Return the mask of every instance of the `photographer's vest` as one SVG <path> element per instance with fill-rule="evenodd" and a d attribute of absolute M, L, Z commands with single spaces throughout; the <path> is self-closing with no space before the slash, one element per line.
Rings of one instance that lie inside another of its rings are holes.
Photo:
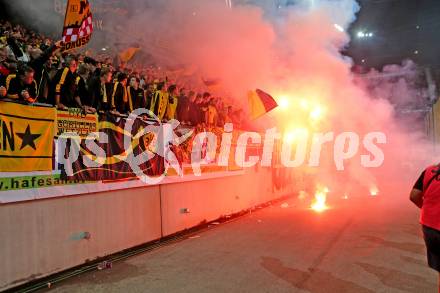
<path fill-rule="evenodd" d="M 431 166 L 426 169 L 423 182 L 423 205 L 421 211 L 421 224 L 434 229 L 440 230 L 440 166 Z"/>

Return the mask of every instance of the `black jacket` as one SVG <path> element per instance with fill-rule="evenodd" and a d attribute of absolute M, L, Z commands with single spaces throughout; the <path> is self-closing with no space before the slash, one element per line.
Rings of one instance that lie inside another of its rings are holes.
<path fill-rule="evenodd" d="M 103 89 L 102 84 L 101 86 L 101 81 L 99 77 L 93 77 L 89 82 L 88 88 L 88 92 L 90 97 L 88 101 L 86 101 L 86 105 L 92 106 L 99 111 L 106 111 L 111 110 L 111 101 L 113 90 L 113 83 L 106 83 Z M 104 100 L 104 88 L 106 92 L 107 101 Z"/>

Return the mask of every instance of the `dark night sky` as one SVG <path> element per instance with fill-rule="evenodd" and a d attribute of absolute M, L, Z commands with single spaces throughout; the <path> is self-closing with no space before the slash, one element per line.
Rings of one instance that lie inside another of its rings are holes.
<path fill-rule="evenodd" d="M 396 63 L 400 63 L 404 59 L 409 58 L 424 66 L 440 67 L 440 0 L 361 0 L 360 3 L 362 7 L 357 20 L 352 27 L 351 32 L 353 39 L 348 51 L 348 55 L 354 57 L 356 63 L 361 63 L 361 59 L 365 59 L 365 66 L 379 67 L 385 64 Z M 364 30 L 374 32 L 374 37 L 370 39 L 360 39 L 356 37 L 356 33 L 360 30 Z M 418 50 L 418 54 L 414 53 Z"/>

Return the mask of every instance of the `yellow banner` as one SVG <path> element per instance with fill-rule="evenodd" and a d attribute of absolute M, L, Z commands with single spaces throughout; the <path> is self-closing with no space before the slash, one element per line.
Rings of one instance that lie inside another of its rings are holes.
<path fill-rule="evenodd" d="M 72 108 L 67 111 L 57 111 L 57 127 L 56 136 L 58 137 L 63 133 L 70 132 L 77 133 L 80 137 L 84 138 L 91 133 L 97 132 L 98 128 L 98 118 L 97 114 L 87 114 L 83 113 L 82 109 Z"/>
<path fill-rule="evenodd" d="M 0 172 L 42 171 L 45 170 L 52 170 L 54 123 L 56 116 L 56 112 L 55 108 L 27 106 L 14 103 L 0 102 Z"/>

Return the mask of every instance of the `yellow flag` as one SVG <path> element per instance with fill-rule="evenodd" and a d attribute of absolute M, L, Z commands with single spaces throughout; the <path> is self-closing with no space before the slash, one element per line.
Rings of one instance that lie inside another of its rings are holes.
<path fill-rule="evenodd" d="M 121 61 L 126 62 L 130 61 L 134 56 L 140 49 L 140 48 L 131 47 L 123 51 L 119 54 Z"/>
<path fill-rule="evenodd" d="M 54 128 L 55 126 L 56 112 L 55 108 L 27 106 L 14 103 L 0 102 L 0 172 L 7 172 L 36 171 L 48 170 L 52 170 Z"/>
<path fill-rule="evenodd" d="M 82 47 L 86 45 L 90 40 L 92 35 L 93 29 L 93 25 L 92 14 L 88 0 L 68 0 L 67 2 L 65 19 L 64 23 L 62 39 L 62 46 L 61 51 L 67 51 L 73 49 Z"/>

